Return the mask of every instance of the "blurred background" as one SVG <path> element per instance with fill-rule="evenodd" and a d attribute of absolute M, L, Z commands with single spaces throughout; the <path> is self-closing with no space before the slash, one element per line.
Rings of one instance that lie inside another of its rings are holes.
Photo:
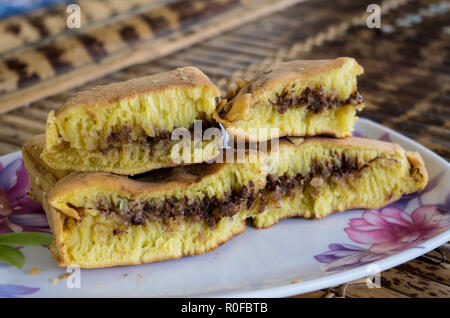
<path fill-rule="evenodd" d="M 77 91 L 95 85 L 125 80 L 188 65 L 199 66 L 224 93 L 231 80 L 238 78 L 247 78 L 266 65 L 278 61 L 297 59 L 311 59 L 353 56 L 365 69 L 365 73 L 359 80 L 359 89 L 367 105 L 360 115 L 378 122 L 408 136 L 434 151 L 446 159 L 450 159 L 450 1 L 436 0 L 360 0 L 80 0 L 76 1 L 54 0 L 0 0 L 0 155 L 19 150 L 25 140 L 34 135 L 44 132 L 47 113 L 58 106 Z M 364 286 L 357 286 L 347 292 L 350 297 L 382 296 L 387 297 L 448 296 L 450 283 L 447 270 L 422 260 L 416 260 L 383 273 L 383 289 L 369 290 Z M 323 296 L 326 291 L 318 291 L 307 296 Z M 427 259 L 442 257 L 431 253 Z M 402 282 L 395 281 L 403 273 Z"/>

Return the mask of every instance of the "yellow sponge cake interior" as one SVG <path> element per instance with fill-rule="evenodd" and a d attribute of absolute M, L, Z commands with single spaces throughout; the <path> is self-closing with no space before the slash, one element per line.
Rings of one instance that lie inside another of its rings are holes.
<path fill-rule="evenodd" d="M 273 163 L 271 172 L 267 177 L 265 189 L 261 191 L 250 212 L 253 216 L 253 221 L 256 227 L 261 228 L 269 227 L 284 218 L 298 216 L 309 218 L 322 218 L 336 211 L 342 211 L 355 208 L 377 209 L 399 199 L 402 195 L 418 191 L 424 188 L 428 179 L 428 175 L 421 157 L 418 153 L 406 151 L 396 144 L 361 138 L 336 139 L 319 137 L 305 138 L 291 138 L 280 141 L 279 151 L 271 153 Z"/>

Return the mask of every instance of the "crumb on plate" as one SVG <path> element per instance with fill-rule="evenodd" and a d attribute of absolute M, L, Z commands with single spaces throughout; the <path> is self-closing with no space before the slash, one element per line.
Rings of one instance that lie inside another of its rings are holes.
<path fill-rule="evenodd" d="M 62 280 L 66 279 L 71 276 L 71 273 L 63 273 L 65 274 L 60 274 L 58 277 L 58 279 Z"/>

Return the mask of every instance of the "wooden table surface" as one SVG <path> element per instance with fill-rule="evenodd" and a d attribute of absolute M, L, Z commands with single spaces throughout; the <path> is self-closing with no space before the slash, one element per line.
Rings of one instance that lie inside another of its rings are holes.
<path fill-rule="evenodd" d="M 438 0 L 405 0 L 365 1 L 342 0 L 338 1 L 310 0 L 271 14 L 240 26 L 228 32 L 219 32 L 203 37 L 194 45 L 187 44 L 168 55 L 161 54 L 150 61 L 129 67 L 59 93 L 48 93 L 49 97 L 33 102 L 29 105 L 0 115 L 0 155 L 19 150 L 25 139 L 44 131 L 47 113 L 76 91 L 98 84 L 118 81 L 167 70 L 184 65 L 195 65 L 201 69 L 224 91 L 232 79 L 240 77 L 248 77 L 263 66 L 271 62 L 301 58 L 322 58 L 340 56 L 353 56 L 365 69 L 365 74 L 359 81 L 359 87 L 367 106 L 359 116 L 375 120 L 404 134 L 436 152 L 448 161 L 450 156 L 450 2 Z M 448 243 L 438 249 L 414 260 L 381 273 L 382 288 L 367 288 L 364 283 L 356 282 L 297 296 L 304 297 L 450 297 L 450 274 L 449 253 L 450 247 Z M 366 7 L 373 2 L 381 5 L 381 29 L 369 29 L 366 25 Z M 22 52 L 17 48 L 14 54 Z M 0 60 L 5 56 L 0 53 Z"/>

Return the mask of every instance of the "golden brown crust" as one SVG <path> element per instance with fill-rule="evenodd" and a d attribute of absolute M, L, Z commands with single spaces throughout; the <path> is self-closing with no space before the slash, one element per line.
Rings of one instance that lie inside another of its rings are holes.
<path fill-rule="evenodd" d="M 75 107 L 87 107 L 107 105 L 121 100 L 130 99 L 136 96 L 175 88 L 188 88 L 200 86 L 206 86 L 216 91 L 216 96 L 220 95 L 220 91 L 209 79 L 206 75 L 197 68 L 190 66 L 176 69 L 172 71 L 166 72 L 126 81 L 107 85 L 97 86 L 85 91 L 79 92 L 69 99 L 59 108 L 55 112 L 56 117 L 68 109 Z"/>
<path fill-rule="evenodd" d="M 342 67 L 347 63 L 354 63 L 358 69 L 357 75 L 363 74 L 364 69 L 356 61 L 355 59 L 347 57 L 340 57 L 335 59 L 309 60 L 298 60 L 273 64 L 265 68 L 256 74 L 254 79 L 253 79 L 245 86 L 243 88 L 239 95 L 250 92 L 254 97 L 266 91 L 272 89 L 277 83 L 290 81 L 296 79 L 304 79 L 313 77 L 333 71 Z"/>
<path fill-rule="evenodd" d="M 406 156 L 410 164 L 412 170 L 417 170 L 411 172 L 418 174 L 420 179 L 421 178 L 424 180 L 424 184 L 427 184 L 429 176 L 426 168 L 423 159 L 419 153 L 417 152 L 406 151 Z"/>
<path fill-rule="evenodd" d="M 30 138 L 24 143 L 22 150 L 22 157 L 29 177 L 29 181 L 32 193 L 37 202 L 43 203 L 47 194 L 56 181 L 71 173 L 68 170 L 54 169 L 48 166 L 41 157 L 41 154 L 45 146 L 45 135 L 38 135 Z"/>
<path fill-rule="evenodd" d="M 177 188 L 184 188 L 194 183 L 198 182 L 203 178 L 217 173 L 226 166 L 223 164 L 206 164 L 162 169 L 140 176 L 138 180 L 131 179 L 124 176 L 100 172 L 91 173 L 87 172 L 75 172 L 60 180 L 55 184 L 48 197 L 51 205 L 53 200 L 64 193 L 91 188 L 103 187 L 121 192 L 128 193 L 134 195 L 147 194 L 168 191 Z"/>
<path fill-rule="evenodd" d="M 52 168 L 45 163 L 41 155 L 45 147 L 45 134 L 40 134 L 42 135 L 37 135 L 30 138 L 25 142 L 22 149 L 22 153 L 24 157 L 28 158 L 33 164 L 38 171 L 45 174 L 48 174 L 53 177 L 55 181 L 65 176 L 70 173 L 70 171 L 61 169 L 56 169 Z"/>

